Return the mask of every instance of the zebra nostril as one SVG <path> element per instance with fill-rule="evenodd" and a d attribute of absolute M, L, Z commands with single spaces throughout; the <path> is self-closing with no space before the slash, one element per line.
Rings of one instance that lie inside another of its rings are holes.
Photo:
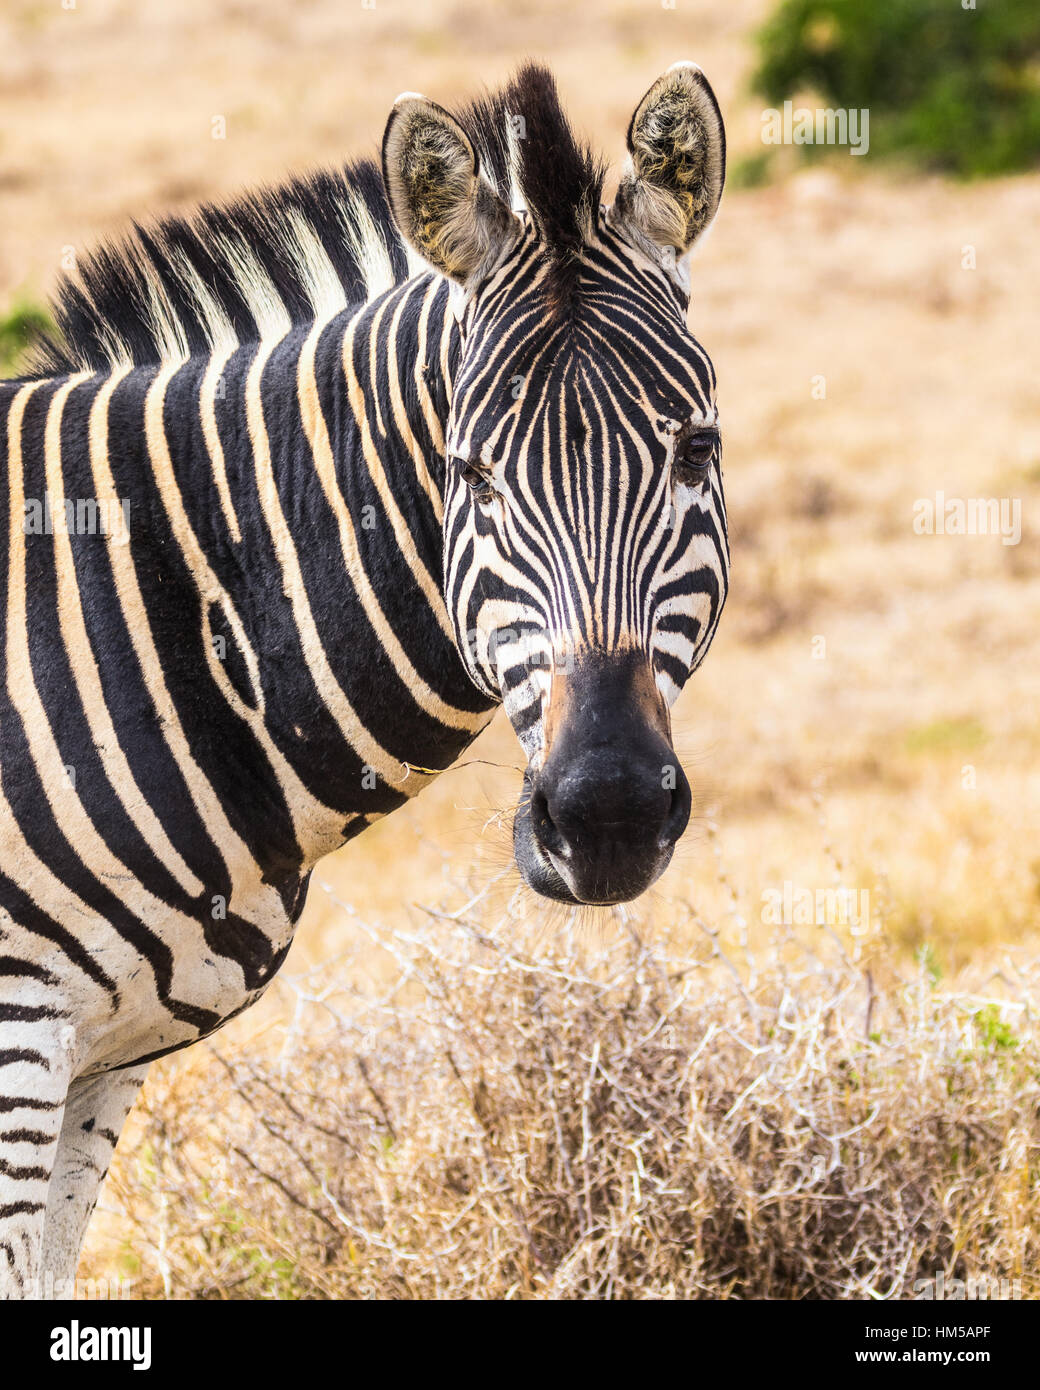
<path fill-rule="evenodd" d="M 569 854 L 569 849 L 566 841 L 558 829 L 550 813 L 547 797 L 538 786 L 532 790 L 530 810 L 531 824 L 540 843 L 553 855 L 565 857 Z"/>
<path fill-rule="evenodd" d="M 680 769 L 678 782 L 671 795 L 671 801 L 667 817 L 662 827 L 660 839 L 662 847 L 674 845 L 684 832 L 688 823 L 692 805 L 692 795 L 688 780 Z"/>

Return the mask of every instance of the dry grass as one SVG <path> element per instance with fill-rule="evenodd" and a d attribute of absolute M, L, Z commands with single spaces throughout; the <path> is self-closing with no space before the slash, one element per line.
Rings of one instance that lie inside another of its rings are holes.
<path fill-rule="evenodd" d="M 513 910 L 493 912 L 478 897 L 451 913 L 431 910 L 412 932 L 392 931 L 343 914 L 344 957 L 332 969 L 284 980 L 289 1022 L 234 1048 L 223 1038 L 184 1064 L 161 1067 L 107 1200 L 120 1204 L 123 1256 L 110 1247 L 107 1265 L 133 1275 L 141 1294 L 173 1297 L 440 1298 L 913 1297 L 917 1280 L 985 1277 L 1018 1282 L 1022 1297 L 1039 1295 L 1040 1038 L 1035 1018 L 1040 971 L 1008 959 L 979 994 L 939 984 L 925 960 L 909 970 L 894 959 L 878 919 L 852 934 L 825 927 L 777 930 L 762 949 L 712 931 L 687 907 L 688 932 L 678 941 L 645 941 L 623 913 L 599 927 L 571 918 L 550 934 Z"/>

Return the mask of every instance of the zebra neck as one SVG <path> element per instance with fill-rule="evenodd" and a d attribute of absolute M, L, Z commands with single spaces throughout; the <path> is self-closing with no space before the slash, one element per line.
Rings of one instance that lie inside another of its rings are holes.
<path fill-rule="evenodd" d="M 71 673 L 85 708 L 98 670 L 114 738 L 133 745 L 140 788 L 184 861 L 205 883 L 213 882 L 212 855 L 243 866 L 231 878 L 283 885 L 285 899 L 317 859 L 411 797 L 453 761 L 489 719 L 492 707 L 469 680 L 455 647 L 442 594 L 442 446 L 452 345 L 444 290 L 421 280 L 322 325 L 300 327 L 275 344 L 248 345 L 207 359 L 33 385 L 20 428 L 25 497 L 52 496 L 56 513 L 67 499 L 97 497 L 126 520 L 125 544 L 102 545 L 91 535 L 70 535 L 67 572 L 74 566 L 86 626 Z M 66 545 L 47 534 L 29 542 L 52 572 Z M 27 615 L 44 640 L 55 624 L 42 608 Z"/>
<path fill-rule="evenodd" d="M 29 654 L 7 674 L 18 698 L 14 713 L 34 738 L 27 755 L 33 768 L 76 768 L 76 791 L 61 793 L 83 821 L 69 839 L 83 836 L 94 819 L 116 829 L 109 850 L 133 874 L 157 856 L 174 883 L 201 883 L 244 911 L 262 881 L 294 904 L 300 878 L 319 857 L 408 799 L 453 761 L 489 719 L 493 707 L 469 680 L 454 643 L 442 593 L 443 432 L 455 349 L 444 287 L 428 280 L 406 284 L 359 311 L 295 330 L 275 345 L 249 345 L 208 359 L 0 386 L 0 453 L 7 462 L 11 515 L 0 572 L 24 602 L 8 631 L 23 634 Z"/>
<path fill-rule="evenodd" d="M 223 694 L 251 722 L 259 755 L 272 767 L 287 814 L 278 842 L 298 846 L 301 870 L 416 793 L 457 756 L 488 721 L 494 707 L 472 684 L 458 655 L 443 595 L 444 434 L 458 335 L 443 283 L 427 278 L 400 286 L 370 305 L 292 334 L 275 346 L 239 351 L 222 366 L 210 362 L 197 389 L 203 432 L 210 411 L 211 504 L 220 500 L 227 549 L 217 575 L 223 593 L 204 621 L 210 641 L 224 635 Z M 212 593 L 212 571 L 206 569 L 200 589 Z"/>

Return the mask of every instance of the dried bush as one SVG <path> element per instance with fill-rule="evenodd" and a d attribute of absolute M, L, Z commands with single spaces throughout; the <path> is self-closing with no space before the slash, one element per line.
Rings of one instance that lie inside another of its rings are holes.
<path fill-rule="evenodd" d="M 1040 1239 L 1038 1053 L 1032 1002 L 1036 976 L 1007 962 L 985 999 L 940 987 L 925 963 L 898 973 L 875 926 L 854 942 L 824 928 L 777 928 L 769 945 L 727 947 L 693 915 L 679 945 L 641 940 L 623 914 L 607 929 L 572 920 L 552 932 L 475 901 L 456 914 L 434 913 L 410 936 L 347 919 L 357 950 L 325 971 L 281 984 L 295 998 L 290 1026 L 230 1053 L 221 1038 L 186 1065 L 165 1065 L 148 1090 L 137 1139 L 122 1156 L 106 1194 L 130 1223 L 139 1292 L 178 1297 L 431 1298 L 913 1297 L 917 1280 L 980 1276 L 1017 1280 L 1022 1297 L 1035 1296 Z"/>

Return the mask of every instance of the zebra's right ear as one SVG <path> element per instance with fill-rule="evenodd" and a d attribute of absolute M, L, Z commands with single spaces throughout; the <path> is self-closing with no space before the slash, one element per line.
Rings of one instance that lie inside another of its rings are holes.
<path fill-rule="evenodd" d="M 494 265 L 506 244 L 512 242 L 519 225 L 507 205 L 480 175 L 476 151 L 458 121 L 442 107 L 416 94 L 405 93 L 396 100 L 385 130 L 382 147 L 383 177 L 393 215 L 403 237 L 430 266 L 462 286 L 475 282 Z"/>

